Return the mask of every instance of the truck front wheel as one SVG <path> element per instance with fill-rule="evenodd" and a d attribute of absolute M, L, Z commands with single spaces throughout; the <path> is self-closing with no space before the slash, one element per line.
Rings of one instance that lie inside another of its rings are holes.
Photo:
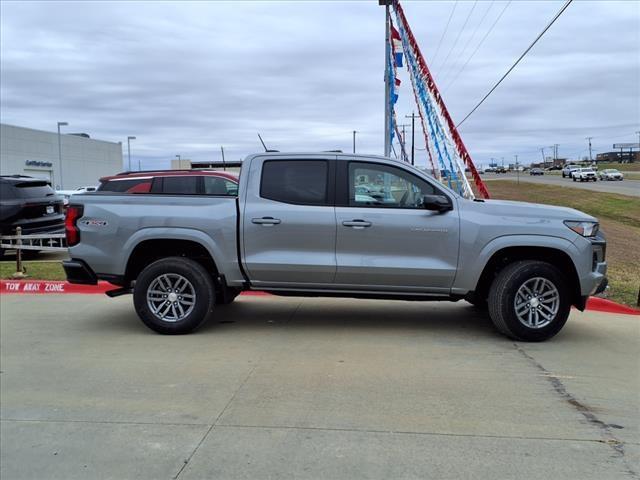
<path fill-rule="evenodd" d="M 154 262 L 146 267 L 137 278 L 134 289 L 133 299 L 136 312 L 145 325 L 151 329 L 162 334 L 184 334 L 192 332 L 204 322 L 207 316 L 213 309 L 215 302 L 215 292 L 211 277 L 204 267 L 195 261 L 184 257 L 168 257 Z"/>
<path fill-rule="evenodd" d="M 546 262 L 530 260 L 513 262 L 503 269 L 495 279 L 490 289 L 488 301 L 489 314 L 496 328 L 502 333 L 516 340 L 537 342 L 551 338 L 559 332 L 567 321 L 571 306 L 570 293 L 566 280 L 557 268 Z"/>

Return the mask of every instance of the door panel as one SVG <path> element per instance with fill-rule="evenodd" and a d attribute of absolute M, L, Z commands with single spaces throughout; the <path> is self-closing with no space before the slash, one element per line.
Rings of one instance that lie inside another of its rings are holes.
<path fill-rule="evenodd" d="M 351 162 L 345 172 L 349 184 L 347 189 L 342 189 L 348 196 L 336 210 L 337 231 L 336 244 L 337 273 L 335 280 L 336 285 L 391 287 L 416 289 L 437 292 L 447 292 L 452 285 L 457 268 L 459 241 L 459 219 L 455 202 L 454 210 L 443 213 L 428 211 L 421 207 L 422 195 L 438 193 L 433 185 L 405 170 L 394 166 Z"/>
<path fill-rule="evenodd" d="M 422 210 L 336 207 L 336 216 L 338 227 L 336 250 L 336 256 L 338 267 L 335 284 L 422 287 L 426 289 L 448 289 L 452 284 L 457 267 L 459 222 L 456 211 L 439 214 Z M 352 227 L 343 225 L 354 220 L 361 220 L 371 224 L 366 227 Z"/>
<path fill-rule="evenodd" d="M 297 286 L 327 284 L 333 282 L 336 270 L 335 249 L 336 223 L 333 202 L 333 161 L 312 158 L 301 160 L 269 160 L 251 165 L 249 184 L 243 217 L 243 259 L 252 284 L 266 286 Z M 265 182 L 259 181 L 265 174 Z"/>

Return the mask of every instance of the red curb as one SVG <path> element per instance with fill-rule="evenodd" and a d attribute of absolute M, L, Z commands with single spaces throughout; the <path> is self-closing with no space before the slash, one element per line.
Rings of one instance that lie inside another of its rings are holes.
<path fill-rule="evenodd" d="M 73 284 L 63 281 L 17 280 L 0 280 L 0 293 L 5 294 L 98 294 L 119 288 L 107 282 L 98 282 L 98 285 L 81 285 Z M 613 301 L 597 297 L 590 297 L 587 302 L 586 310 L 619 314 L 640 315 L 640 310 L 613 302 Z M 240 295 L 249 296 L 272 296 L 272 294 L 261 291 L 244 291 Z"/>
<path fill-rule="evenodd" d="M 63 293 L 80 294 L 91 294 L 104 293 L 109 290 L 118 288 L 106 282 L 99 282 L 98 285 L 83 285 L 71 284 L 65 281 L 20 280 L 0 280 L 0 293 L 5 294 L 59 294 Z"/>
<path fill-rule="evenodd" d="M 610 300 L 598 297 L 589 297 L 587 302 L 586 309 L 590 311 L 595 311 L 620 314 L 640 315 L 640 310 L 617 303 Z"/>

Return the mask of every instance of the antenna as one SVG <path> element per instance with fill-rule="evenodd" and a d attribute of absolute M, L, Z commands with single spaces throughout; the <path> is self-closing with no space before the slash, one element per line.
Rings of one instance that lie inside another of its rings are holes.
<path fill-rule="evenodd" d="M 257 134 L 263 147 L 267 153 L 270 152 L 278 152 L 278 150 L 274 150 L 268 149 L 260 134 L 259 133 Z"/>
<path fill-rule="evenodd" d="M 265 152 L 268 152 L 269 151 L 266 146 L 260 134 L 258 132 L 257 136 L 258 134 L 259 139 L 262 144 L 262 145 L 265 150 Z"/>

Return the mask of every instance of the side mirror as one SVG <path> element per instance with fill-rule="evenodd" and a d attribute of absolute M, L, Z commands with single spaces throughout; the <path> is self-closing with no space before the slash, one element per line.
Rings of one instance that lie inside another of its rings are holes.
<path fill-rule="evenodd" d="M 454 209 L 450 201 L 446 196 L 442 195 L 425 195 L 423 198 L 423 207 L 427 210 L 436 211 L 441 213 Z"/>

